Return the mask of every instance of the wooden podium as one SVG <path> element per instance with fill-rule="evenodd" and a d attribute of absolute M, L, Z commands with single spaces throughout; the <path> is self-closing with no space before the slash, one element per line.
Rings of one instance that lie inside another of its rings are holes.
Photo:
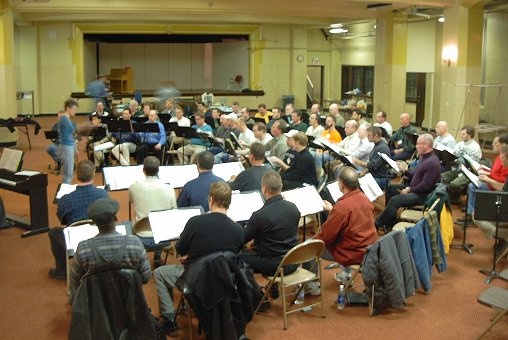
<path fill-rule="evenodd" d="M 110 86 L 109 88 L 111 92 L 116 93 L 134 93 L 133 78 L 133 72 L 132 68 L 124 68 L 122 69 L 111 69 L 109 74 Z"/>

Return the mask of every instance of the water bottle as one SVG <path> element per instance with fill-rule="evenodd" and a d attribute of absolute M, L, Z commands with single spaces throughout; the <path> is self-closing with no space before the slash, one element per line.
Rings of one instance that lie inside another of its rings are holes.
<path fill-rule="evenodd" d="M 297 297 L 297 298 L 294 303 L 298 305 L 304 303 L 305 292 L 303 288 L 302 288 L 299 293 Z M 300 289 L 300 286 L 297 288 Z"/>
<path fill-rule="evenodd" d="M 339 291 L 337 301 L 338 307 L 337 305 L 337 310 L 341 311 L 344 310 L 345 306 L 345 295 L 344 286 L 342 283 L 339 288 Z"/>

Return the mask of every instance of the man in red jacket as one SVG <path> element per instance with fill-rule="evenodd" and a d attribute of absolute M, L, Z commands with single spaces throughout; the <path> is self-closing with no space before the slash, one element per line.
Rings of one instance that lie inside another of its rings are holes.
<path fill-rule="evenodd" d="M 336 279 L 340 281 L 348 280 L 351 276 L 351 271 L 348 266 L 361 263 L 363 259 L 367 246 L 374 244 L 378 237 L 374 221 L 374 206 L 360 189 L 357 172 L 350 167 L 343 167 L 340 171 L 338 177 L 338 182 L 339 188 L 343 195 L 333 206 L 329 201 L 324 201 L 324 210 L 330 212 L 327 221 L 322 225 L 320 233 L 315 236 L 315 238 L 324 240 L 327 252 L 322 253 L 323 258 L 336 261 L 342 267 L 343 272 L 337 274 Z"/>

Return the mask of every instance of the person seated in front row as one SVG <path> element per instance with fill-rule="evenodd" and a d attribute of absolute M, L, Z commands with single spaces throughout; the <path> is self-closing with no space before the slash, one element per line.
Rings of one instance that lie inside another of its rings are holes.
<path fill-rule="evenodd" d="M 128 268 L 137 270 L 143 283 L 147 283 L 151 276 L 150 264 L 147 257 L 144 246 L 141 243 L 138 238 L 132 235 L 123 235 L 117 232 L 115 228 L 116 215 L 119 209 L 119 203 L 109 198 L 101 198 L 92 203 L 88 209 L 88 216 L 97 226 L 99 230 L 99 234 L 92 238 L 79 243 L 74 256 L 70 271 L 70 295 L 69 300 L 72 305 L 74 297 L 82 278 L 89 273 L 99 270 L 101 265 L 95 257 L 93 249 L 96 250 L 105 263 L 102 264 L 110 266 L 115 265 L 124 269 Z M 117 255 L 118 251 L 122 251 L 122 255 L 119 259 Z M 113 263 L 111 261 L 116 259 L 118 261 Z M 125 246 L 122 245 L 126 242 Z"/>
<path fill-rule="evenodd" d="M 290 137 L 294 142 L 292 148 L 294 150 L 293 157 L 288 164 L 275 156 L 270 158 L 270 161 L 280 166 L 282 171 L 281 175 L 283 183 L 283 190 L 285 191 L 300 187 L 305 183 L 315 186 L 317 186 L 318 182 L 314 160 L 307 147 L 308 143 L 308 139 L 304 132 L 298 132 Z"/>
<path fill-rule="evenodd" d="M 374 206 L 360 189 L 357 172 L 352 168 L 344 165 L 339 171 L 338 176 L 338 186 L 343 195 L 335 204 L 324 200 L 324 210 L 329 213 L 328 218 L 322 226 L 320 231 L 314 238 L 324 240 L 326 249 L 320 256 L 324 259 L 337 262 L 341 266 L 342 272 L 336 274 L 336 280 L 344 283 L 351 278 L 351 270 L 348 266 L 361 264 L 367 248 L 369 246 L 376 242 L 378 238 L 377 231 L 374 222 Z M 314 282 L 307 285 L 306 289 L 310 291 L 311 295 L 319 295 L 318 291 L 319 283 Z"/>
<path fill-rule="evenodd" d="M 377 228 L 383 228 L 389 231 L 397 222 L 397 210 L 402 207 L 424 204 L 428 194 L 432 192 L 439 181 L 441 176 L 439 160 L 433 151 L 433 137 L 429 134 L 423 134 L 418 137 L 416 148 L 419 158 L 415 171 L 409 170 L 404 173 L 410 178 L 410 182 L 409 186 L 402 184 L 392 184 L 388 185 L 385 195 L 385 208 L 377 218 L 375 222 Z"/>
<path fill-rule="evenodd" d="M 95 166 L 91 161 L 83 160 L 78 163 L 77 168 L 77 185 L 76 190 L 63 196 L 58 202 L 57 215 L 62 225 L 67 226 L 78 221 L 88 219 L 88 209 L 91 203 L 101 198 L 109 198 L 108 193 L 103 189 L 96 188 L 93 184 L 95 173 Z M 59 227 L 55 227 L 50 229 L 48 234 L 53 255 L 55 259 L 55 268 L 49 270 L 49 274 L 50 278 L 66 280 L 66 246 L 63 228 Z"/>
<path fill-rule="evenodd" d="M 189 164 L 193 163 L 195 156 L 200 153 L 206 150 L 206 148 L 210 145 L 209 142 L 203 140 L 199 138 L 190 138 L 191 144 L 183 146 L 178 149 L 178 157 L 181 165 L 185 164 Z M 196 124 L 195 123 L 192 127 L 198 132 L 212 133 L 213 131 L 212 127 L 205 122 L 205 114 L 201 112 L 196 112 L 194 116 Z"/>
<path fill-rule="evenodd" d="M 210 185 L 206 204 L 210 206 L 210 213 L 193 217 L 189 219 L 176 245 L 177 252 L 181 255 L 179 259 L 182 264 L 161 266 L 155 270 L 155 278 L 163 329 L 167 335 L 178 329 L 173 303 L 173 290 L 176 286 L 177 280 L 195 260 L 218 251 L 238 253 L 243 247 L 245 235 L 244 228 L 233 221 L 226 215 L 231 201 L 231 190 L 228 184 L 224 182 L 217 182 Z"/>
<path fill-rule="evenodd" d="M 98 146 L 111 140 L 111 135 L 107 129 L 107 125 L 101 122 L 101 118 L 97 114 L 93 114 L 90 116 L 91 130 L 89 138 L 86 144 L 86 150 L 88 159 L 94 162 L 97 169 L 98 168 L 104 166 L 105 156 L 103 151 L 95 151 L 95 146 Z M 105 133 L 103 134 L 99 133 L 101 129 Z"/>
<path fill-rule="evenodd" d="M 497 235 L 498 239 L 498 244 L 496 250 L 496 256 L 500 256 L 505 250 L 508 246 L 508 223 L 504 222 L 500 222 Z M 496 224 L 491 221 L 476 220 L 473 215 L 473 221 L 481 230 L 488 239 L 493 239 L 496 235 Z M 504 144 L 506 145 L 501 146 L 500 149 L 499 159 L 504 169 L 508 169 L 508 145 Z M 497 185 L 495 185 L 495 190 L 498 191 L 508 192 L 508 178 L 506 178 L 504 184 L 501 188 Z"/>
<path fill-rule="evenodd" d="M 414 152 L 415 146 L 407 134 L 413 134 L 417 132 L 416 128 L 411 124 L 411 116 L 407 113 L 403 113 L 400 117 L 400 122 L 401 126 L 393 135 L 390 141 L 391 147 L 391 158 L 394 160 L 406 160 L 410 159 Z"/>
<path fill-rule="evenodd" d="M 255 273 L 259 273 L 269 276 L 274 275 L 280 262 L 286 253 L 298 244 L 298 225 L 300 218 L 300 213 L 297 207 L 293 203 L 283 199 L 281 194 L 282 188 L 282 179 L 278 173 L 271 171 L 263 176 L 261 184 L 261 190 L 265 200 L 263 207 L 252 214 L 245 230 L 245 243 L 254 242 L 249 252 L 245 252 L 240 255 L 243 261 L 251 267 Z M 297 266 L 292 265 L 285 268 L 285 274 L 290 274 L 296 270 Z"/>
<path fill-rule="evenodd" d="M 122 113 L 122 120 L 131 122 L 131 130 L 127 131 L 120 131 L 112 134 L 112 139 L 116 144 L 111 151 L 113 156 L 119 161 L 121 166 L 126 166 L 130 165 L 130 154 L 136 152 L 136 147 L 137 135 L 132 129 L 131 113 L 129 109 L 124 109 Z"/>
<path fill-rule="evenodd" d="M 137 163 L 142 164 L 145 157 L 151 152 L 160 160 L 162 160 L 162 149 L 166 142 L 166 136 L 165 129 L 163 125 L 158 119 L 158 115 L 155 110 L 151 110 L 148 116 L 149 120 L 145 123 L 157 124 L 159 132 L 138 132 L 138 138 L 140 142 L 139 146 L 137 148 Z"/>

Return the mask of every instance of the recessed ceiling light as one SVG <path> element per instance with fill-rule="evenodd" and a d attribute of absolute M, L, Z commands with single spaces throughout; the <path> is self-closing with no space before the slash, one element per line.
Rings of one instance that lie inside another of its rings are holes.
<path fill-rule="evenodd" d="M 445 17 L 444 16 L 440 16 L 438 19 L 439 22 L 441 23 L 445 22 Z"/>

